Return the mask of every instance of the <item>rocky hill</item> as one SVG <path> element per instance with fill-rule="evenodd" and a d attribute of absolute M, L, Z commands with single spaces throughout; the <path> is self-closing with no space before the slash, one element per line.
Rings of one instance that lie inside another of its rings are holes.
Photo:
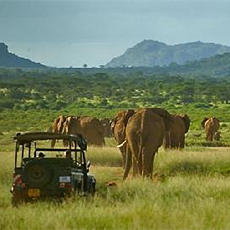
<path fill-rule="evenodd" d="M 144 40 L 133 47 L 128 49 L 124 54 L 118 57 L 114 58 L 108 63 L 107 62 L 106 67 L 141 67 L 167 66 L 171 64 L 171 63 L 184 64 L 189 61 L 199 60 L 203 58 L 208 58 L 218 54 L 222 54 L 230 51 L 230 47 L 218 44 L 212 43 L 195 42 L 173 45 L 168 45 L 164 43 L 158 41 L 148 40 Z"/>
<path fill-rule="evenodd" d="M 11 53 L 9 53 L 7 44 L 1 43 L 0 44 L 0 67 L 5 68 L 44 68 L 45 66 L 39 63 L 34 62 L 28 59 L 23 58 Z"/>

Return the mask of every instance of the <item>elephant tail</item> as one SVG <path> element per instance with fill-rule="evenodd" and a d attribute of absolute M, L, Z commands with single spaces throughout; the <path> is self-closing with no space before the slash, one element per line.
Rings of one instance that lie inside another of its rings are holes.
<path fill-rule="evenodd" d="M 146 125 L 147 112 L 144 112 L 141 121 L 141 125 L 140 129 L 137 133 L 138 140 L 136 141 L 139 142 L 139 150 L 136 161 L 137 165 L 139 165 L 139 174 L 142 175 L 144 163 L 143 161 L 144 159 L 143 160 L 144 147 L 145 149 L 144 144 L 144 138 L 143 133 L 144 135 L 144 130 L 147 128 Z"/>

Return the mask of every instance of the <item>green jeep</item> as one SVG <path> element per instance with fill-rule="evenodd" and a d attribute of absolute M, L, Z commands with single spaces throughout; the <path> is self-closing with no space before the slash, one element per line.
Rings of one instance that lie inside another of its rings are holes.
<path fill-rule="evenodd" d="M 18 134 L 13 138 L 16 140 L 15 155 L 15 164 L 13 178 L 13 185 L 11 189 L 12 196 L 12 204 L 16 206 L 19 202 L 33 200 L 40 198 L 56 197 L 59 198 L 74 194 L 86 195 L 87 193 L 94 194 L 96 181 L 93 175 L 88 174 L 90 162 L 86 163 L 85 152 L 87 148 L 87 142 L 81 135 L 61 134 L 57 134 L 49 132 L 29 132 L 22 134 Z M 48 140 L 61 140 L 66 143 L 68 147 L 50 148 L 44 147 Z"/>

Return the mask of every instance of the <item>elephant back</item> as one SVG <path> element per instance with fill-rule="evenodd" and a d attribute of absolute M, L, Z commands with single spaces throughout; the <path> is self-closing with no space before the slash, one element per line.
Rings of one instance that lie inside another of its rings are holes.
<path fill-rule="evenodd" d="M 147 109 L 163 118 L 165 126 L 166 131 L 169 131 L 171 129 L 172 121 L 172 117 L 170 113 L 166 110 L 161 108 L 147 108 Z"/>
<path fill-rule="evenodd" d="M 94 117 L 81 117 L 80 121 L 81 131 L 82 129 L 82 134 L 87 140 L 89 144 L 91 144 L 101 146 L 105 144 L 104 135 L 104 128 L 100 120 Z"/>
<path fill-rule="evenodd" d="M 219 119 L 218 119 L 215 117 L 213 117 L 214 130 L 215 128 L 216 132 L 219 128 L 220 127 L 220 123 Z"/>
<path fill-rule="evenodd" d="M 81 133 L 80 127 L 79 123 L 80 125 L 79 117 L 75 117 L 72 116 L 68 117 L 67 117 L 63 125 L 63 133 L 70 134 L 74 134 Z"/>
<path fill-rule="evenodd" d="M 94 117 L 81 117 L 80 120 L 81 126 L 84 127 L 94 127 L 98 129 L 98 130 L 102 130 L 103 132 L 103 125 L 100 121 L 100 120 Z"/>
<path fill-rule="evenodd" d="M 124 117 L 123 116 L 123 121 L 125 128 L 128 122 L 129 118 L 133 116 L 135 112 L 133 111 L 135 110 L 130 109 L 128 110 L 127 110 Z"/>

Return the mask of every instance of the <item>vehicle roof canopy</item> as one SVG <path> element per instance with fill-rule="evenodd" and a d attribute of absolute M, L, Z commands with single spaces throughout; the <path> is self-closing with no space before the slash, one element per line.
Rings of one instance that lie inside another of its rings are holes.
<path fill-rule="evenodd" d="M 29 132 L 25 133 L 22 133 L 24 134 L 19 133 L 13 138 L 20 144 L 30 143 L 31 142 L 41 140 L 56 140 L 60 139 L 63 140 L 67 140 L 81 142 L 86 142 L 82 136 L 81 134 L 60 134 L 49 132 Z"/>

